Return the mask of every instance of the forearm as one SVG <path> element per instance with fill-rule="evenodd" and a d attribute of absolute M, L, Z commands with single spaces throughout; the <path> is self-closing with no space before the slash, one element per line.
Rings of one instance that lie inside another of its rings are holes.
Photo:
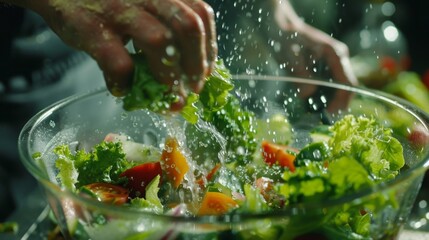
<path fill-rule="evenodd" d="M 304 21 L 297 15 L 294 9 L 289 0 L 278 1 L 272 0 L 274 1 L 271 1 L 274 6 L 275 12 L 275 20 L 280 28 L 281 28 L 286 31 L 298 31 L 304 27 L 305 25 Z"/>

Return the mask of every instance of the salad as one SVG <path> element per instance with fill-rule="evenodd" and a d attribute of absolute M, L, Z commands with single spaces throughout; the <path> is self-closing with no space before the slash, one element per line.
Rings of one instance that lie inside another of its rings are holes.
<path fill-rule="evenodd" d="M 182 115 L 187 122 L 180 133 L 171 130 L 160 145 L 155 145 L 135 141 L 128 135 L 118 132 L 109 133 L 90 149 L 84 149 L 75 144 L 56 145 L 53 151 L 56 156 L 55 166 L 58 170 L 56 178 L 62 187 L 83 197 L 115 206 L 159 215 L 201 218 L 213 216 L 228 220 L 240 215 L 264 214 L 285 211 L 301 204 L 315 204 L 338 199 L 362 189 L 373 187 L 395 178 L 405 165 L 403 147 L 390 128 L 385 127 L 371 117 L 346 115 L 329 125 L 322 124 L 305 132 L 305 137 L 297 135 L 286 115 L 278 113 L 262 118 L 245 109 L 231 92 L 232 88 L 231 77 L 220 61 L 200 95 L 191 95 Z M 353 204 L 345 204 L 333 209 L 322 209 L 309 218 L 297 216 L 287 222 L 271 222 L 263 220 L 251 229 L 243 227 L 234 230 L 208 229 L 195 233 L 187 229 L 154 225 L 140 232 L 121 230 L 112 231 L 112 226 L 124 224 L 121 219 L 110 219 L 97 211 L 85 213 L 90 221 L 82 221 L 78 215 L 70 233 L 77 239 L 104 239 L 108 236 L 118 239 L 220 239 L 224 238 L 245 239 L 372 239 L 371 223 L 385 205 L 395 209 L 399 205 L 391 194 L 380 194 Z M 135 110 L 140 107 L 127 101 L 127 106 Z M 170 96 L 167 102 L 154 107 L 168 107 L 168 101 L 175 98 Z M 36 160 L 44 157 L 40 154 L 35 154 Z M 210 131 L 201 132 L 201 127 Z"/>

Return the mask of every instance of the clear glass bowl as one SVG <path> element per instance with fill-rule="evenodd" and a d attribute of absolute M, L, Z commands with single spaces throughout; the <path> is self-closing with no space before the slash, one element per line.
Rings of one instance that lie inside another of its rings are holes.
<path fill-rule="evenodd" d="M 357 237 L 352 234 L 341 235 L 325 224 L 336 220 L 329 217 L 335 210 L 357 207 L 379 197 L 392 196 L 397 201 L 383 203 L 371 214 L 370 239 L 392 239 L 397 236 L 408 217 L 421 186 L 424 175 L 429 166 L 428 144 L 425 137 L 411 137 L 417 128 L 422 136 L 428 135 L 429 116 L 409 103 L 384 93 L 319 81 L 281 77 L 234 75 L 236 83 L 235 92 L 243 105 L 262 118 L 276 113 L 287 114 L 296 136 L 294 144 L 299 145 L 304 141 L 309 129 L 322 123 L 329 124 L 347 114 L 373 116 L 381 123 L 392 128 L 396 137 L 400 140 L 404 148 L 406 166 L 394 180 L 380 184 L 370 189 L 364 189 L 338 199 L 316 203 L 295 205 L 280 211 L 251 214 L 230 214 L 222 216 L 187 217 L 181 216 L 159 215 L 105 204 L 76 195 L 62 188 L 55 177 L 56 173 L 52 149 L 60 143 L 71 143 L 87 149 L 98 143 L 109 133 L 113 132 L 126 134 L 136 141 L 159 146 L 169 130 L 160 122 L 165 116 L 143 111 L 127 112 L 123 110 L 121 101 L 102 89 L 82 95 L 69 97 L 45 109 L 32 118 L 24 127 L 19 138 L 19 149 L 22 160 L 28 170 L 42 185 L 58 224 L 65 238 L 75 238 L 83 230 L 93 239 L 267 239 L 267 235 L 278 239 L 350 239 Z M 38 162 L 31 156 L 38 151 L 43 154 L 42 161 Z M 183 126 L 181 116 L 177 115 L 168 117 Z"/>

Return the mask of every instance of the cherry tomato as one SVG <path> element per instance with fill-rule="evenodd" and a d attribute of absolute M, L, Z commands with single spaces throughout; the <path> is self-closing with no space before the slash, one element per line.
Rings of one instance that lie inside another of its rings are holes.
<path fill-rule="evenodd" d="M 133 197 L 145 197 L 146 187 L 157 175 L 162 175 L 162 171 L 160 162 L 151 162 L 149 163 L 145 163 L 138 165 L 123 172 L 120 176 L 123 177 L 127 177 L 128 181 L 126 186 L 130 191 L 130 195 Z"/>
<path fill-rule="evenodd" d="M 83 194 L 85 194 L 95 198 L 99 201 L 106 203 L 118 205 L 122 205 L 128 201 L 129 193 L 127 189 L 113 184 L 107 183 L 94 183 L 83 186 L 80 191 Z"/>
<path fill-rule="evenodd" d="M 412 144 L 415 147 L 420 148 L 425 146 L 429 144 L 429 133 L 423 126 L 419 125 L 417 125 L 410 133 L 408 137 L 408 139 Z"/>

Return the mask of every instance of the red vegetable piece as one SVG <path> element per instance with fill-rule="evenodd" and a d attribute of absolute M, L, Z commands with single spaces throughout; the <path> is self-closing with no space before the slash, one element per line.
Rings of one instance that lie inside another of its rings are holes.
<path fill-rule="evenodd" d="M 149 163 L 145 163 L 138 165 L 123 172 L 120 176 L 128 178 L 128 182 L 126 186 L 130 191 L 130 195 L 133 197 L 145 197 L 146 187 L 157 175 L 162 175 L 162 171 L 160 162 L 151 162 Z"/>
<path fill-rule="evenodd" d="M 128 201 L 129 193 L 127 189 L 120 186 L 108 183 L 93 183 L 83 186 L 83 187 L 81 191 L 83 194 L 89 194 L 93 197 L 102 202 L 111 204 L 120 205 L 124 204 Z"/>
<path fill-rule="evenodd" d="M 291 172 L 295 171 L 295 168 L 294 161 L 296 157 L 294 153 L 298 153 L 298 150 L 284 145 L 280 145 L 266 141 L 262 141 L 262 154 L 266 163 L 270 165 L 270 166 L 274 164 L 278 164 L 283 167 L 288 167 Z"/>

